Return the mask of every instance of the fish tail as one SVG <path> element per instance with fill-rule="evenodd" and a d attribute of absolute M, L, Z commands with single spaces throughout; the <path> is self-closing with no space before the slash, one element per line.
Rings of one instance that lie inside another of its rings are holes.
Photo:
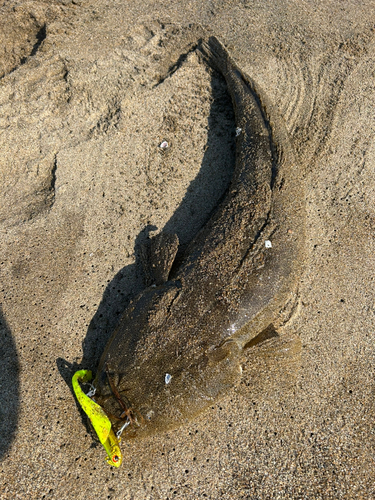
<path fill-rule="evenodd" d="M 208 42 L 202 41 L 199 47 L 199 49 L 207 63 L 211 65 L 212 67 L 225 75 L 227 71 L 228 67 L 229 58 L 228 54 L 226 50 L 219 40 L 216 37 L 212 36 L 206 41 Z"/>

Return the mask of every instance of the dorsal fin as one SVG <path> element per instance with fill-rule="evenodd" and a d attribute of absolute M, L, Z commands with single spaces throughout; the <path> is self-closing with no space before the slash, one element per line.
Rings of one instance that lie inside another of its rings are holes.
<path fill-rule="evenodd" d="M 144 243 L 141 247 L 141 257 L 145 276 L 146 286 L 156 285 L 157 286 L 162 284 L 168 280 L 169 274 L 177 253 L 179 242 L 178 236 L 175 234 L 170 234 L 161 232 Z"/>

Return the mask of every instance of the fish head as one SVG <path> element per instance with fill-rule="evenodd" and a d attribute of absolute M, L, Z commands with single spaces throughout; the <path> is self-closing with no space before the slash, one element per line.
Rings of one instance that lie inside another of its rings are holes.
<path fill-rule="evenodd" d="M 148 291 L 131 306 L 124 315 L 102 357 L 94 384 L 97 390 L 95 397 L 97 402 L 104 408 L 108 415 L 115 415 L 118 419 L 112 419 L 112 425 L 116 431 L 121 427 L 120 419 L 125 410 L 130 415 L 131 423 L 124 432 L 123 437 L 129 438 L 148 435 L 171 429 L 185 424 L 208 406 L 214 403 L 219 396 L 235 384 L 241 378 L 240 347 L 232 340 L 218 346 L 212 344 L 206 335 L 201 334 L 200 340 L 188 339 L 186 332 L 188 325 L 168 323 L 163 321 L 167 316 L 163 302 L 167 305 L 176 297 L 176 289 L 159 289 L 155 288 Z M 202 330 L 207 327 L 202 324 Z"/>
<path fill-rule="evenodd" d="M 119 446 L 118 443 L 115 443 L 110 447 L 108 455 L 106 458 L 106 463 L 107 461 L 108 465 L 113 466 L 117 468 L 119 468 L 122 463 L 122 454 Z"/>

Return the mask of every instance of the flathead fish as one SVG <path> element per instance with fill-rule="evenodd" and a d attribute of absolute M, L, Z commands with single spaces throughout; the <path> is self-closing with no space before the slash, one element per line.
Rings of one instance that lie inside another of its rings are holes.
<path fill-rule="evenodd" d="M 241 379 L 241 360 L 245 346 L 270 325 L 276 322 L 295 290 L 303 263 L 304 233 L 304 197 L 301 172 L 296 162 L 284 124 L 255 83 L 240 70 L 217 39 L 212 36 L 207 43 L 201 43 L 199 50 L 204 60 L 224 76 L 234 107 L 236 127 L 236 156 L 234 173 L 226 195 L 208 221 L 188 246 L 178 264 L 174 263 L 178 247 L 178 236 L 161 233 L 152 239 L 144 252 L 148 261 L 146 268 L 150 284 L 126 309 L 102 356 L 94 384 L 96 390 L 95 401 L 104 408 L 116 430 L 127 424 L 123 437 L 142 436 L 172 428 L 190 420 Z"/>

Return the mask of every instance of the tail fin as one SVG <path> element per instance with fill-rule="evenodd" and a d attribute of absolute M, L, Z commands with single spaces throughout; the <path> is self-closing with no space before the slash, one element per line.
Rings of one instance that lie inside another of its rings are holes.
<path fill-rule="evenodd" d="M 229 61 L 229 56 L 226 50 L 219 40 L 215 37 L 211 36 L 207 42 L 203 41 L 200 44 L 199 49 L 204 58 L 209 65 L 220 72 L 225 75 L 227 69 L 227 65 Z"/>

